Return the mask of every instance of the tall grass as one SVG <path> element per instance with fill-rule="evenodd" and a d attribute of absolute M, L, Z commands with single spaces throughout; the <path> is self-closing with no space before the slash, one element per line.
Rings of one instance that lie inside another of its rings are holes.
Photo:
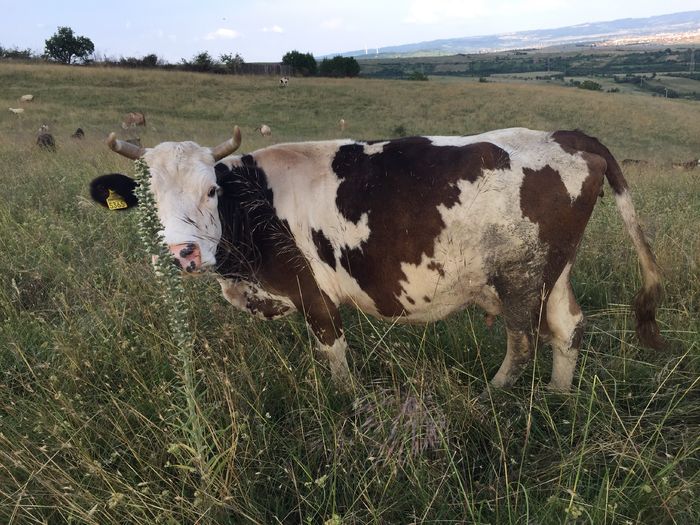
<path fill-rule="evenodd" d="M 20 118 L 0 111 L 0 244 L 4 262 L 0 276 L 0 523 L 538 523 L 644 524 L 700 522 L 700 396 L 699 275 L 700 173 L 672 171 L 667 162 L 696 157 L 700 132 L 700 104 L 523 85 L 312 79 L 292 79 L 289 89 L 278 90 L 275 78 L 210 76 L 198 74 L 1 65 L 0 105 L 16 107 L 19 95 L 32 92 L 37 99 Z M 158 283 L 139 243 L 135 214 L 107 212 L 88 201 L 87 184 L 95 175 L 116 171 L 133 174 L 132 164 L 108 151 L 102 141 L 130 109 L 144 111 L 149 127 L 140 134 L 146 146 L 165 140 L 191 139 L 210 146 L 221 142 L 238 123 L 244 131 L 244 151 L 275 142 L 339 137 L 338 118 L 348 121 L 347 135 L 359 138 L 389 137 L 401 125 L 407 133 L 466 134 L 499 127 L 580 128 L 599 137 L 619 157 L 647 158 L 653 164 L 626 171 L 638 211 L 664 272 L 666 296 L 659 318 L 670 348 L 658 353 L 637 346 L 629 304 L 640 283 L 636 258 L 612 200 L 606 195 L 594 211 L 574 272 L 574 289 L 588 318 L 574 393 L 560 396 L 543 391 L 550 372 L 550 349 L 543 347 L 514 389 L 477 399 L 504 356 L 505 335 L 501 323 L 488 330 L 476 308 L 428 326 L 393 326 L 348 310 L 343 312 L 358 389 L 356 399 L 335 391 L 301 318 L 265 323 L 233 310 L 223 299 L 213 278 L 186 279 L 183 284 L 194 339 L 193 378 L 205 447 L 195 463 L 170 415 L 182 408 L 180 369 Z M 34 146 L 34 129 L 47 122 L 59 146 L 54 155 Z M 272 140 L 253 133 L 262 122 L 272 126 Z M 68 139 L 78 125 L 87 132 L 85 142 Z"/>

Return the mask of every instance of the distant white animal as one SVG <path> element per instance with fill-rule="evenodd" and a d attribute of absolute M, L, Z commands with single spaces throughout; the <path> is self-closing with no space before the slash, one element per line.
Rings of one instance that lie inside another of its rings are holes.
<path fill-rule="evenodd" d="M 339 121 L 339 127 L 341 131 L 345 131 L 346 127 L 346 123 L 345 119 L 341 118 Z"/>
<path fill-rule="evenodd" d="M 280 79 L 280 84 L 278 85 L 282 88 L 284 88 L 288 86 L 289 79 L 285 76 Z"/>
<path fill-rule="evenodd" d="M 260 127 L 256 128 L 256 131 L 259 131 L 262 136 L 267 137 L 271 136 L 272 132 L 270 127 L 268 125 L 262 124 Z"/>
<path fill-rule="evenodd" d="M 23 114 L 25 110 L 22 108 L 8 108 L 11 112 L 17 115 Z"/>
<path fill-rule="evenodd" d="M 20 102 L 29 102 L 33 101 L 34 97 L 34 95 L 30 94 L 26 94 L 20 97 Z"/>

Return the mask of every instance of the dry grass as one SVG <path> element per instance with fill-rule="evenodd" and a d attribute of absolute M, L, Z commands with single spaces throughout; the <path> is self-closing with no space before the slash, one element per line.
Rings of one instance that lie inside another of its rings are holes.
<path fill-rule="evenodd" d="M 31 92 L 37 97 L 21 118 L 0 111 L 0 244 L 5 262 L 0 277 L 0 521 L 4 523 L 320 523 L 335 515 L 345 523 L 698 523 L 700 404 L 699 274 L 700 172 L 678 173 L 667 162 L 696 157 L 700 132 L 700 104 L 527 85 L 310 79 L 292 79 L 287 90 L 278 90 L 276 79 L 2 64 L 0 105 L 15 107 L 18 96 Z M 565 397 L 542 391 L 551 364 L 546 347 L 512 392 L 497 392 L 484 404 L 476 399 L 502 359 L 505 338 L 500 323 L 488 331 L 475 309 L 430 326 L 394 327 L 344 311 L 354 368 L 361 384 L 357 402 L 333 391 L 326 369 L 314 359 L 310 337 L 301 319 L 263 323 L 235 311 L 224 302 L 213 279 L 186 280 L 185 289 L 195 336 L 196 406 L 206 442 L 205 454 L 196 454 L 182 439 L 177 365 L 157 284 L 138 240 L 134 215 L 105 213 L 87 200 L 87 182 L 99 173 L 132 171 L 131 163 L 108 152 L 102 141 L 131 109 L 146 113 L 145 145 L 188 138 L 212 146 L 228 136 L 234 123 L 243 127 L 245 151 L 273 142 L 339 137 L 338 118 L 348 121 L 347 135 L 360 138 L 389 137 L 401 126 L 407 133 L 466 134 L 500 127 L 581 128 L 605 141 L 617 156 L 649 159 L 656 164 L 627 171 L 637 208 L 665 273 L 666 297 L 660 316 L 663 333 L 673 343 L 667 352 L 651 352 L 636 345 L 629 304 L 639 284 L 637 261 L 611 198 L 604 198 L 595 211 L 575 268 L 574 287 L 589 320 L 574 393 Z M 34 146 L 34 131 L 47 121 L 59 145 L 54 155 Z M 252 131 L 263 122 L 272 126 L 273 138 L 264 139 Z M 87 132 L 83 142 L 68 139 L 78 125 Z"/>

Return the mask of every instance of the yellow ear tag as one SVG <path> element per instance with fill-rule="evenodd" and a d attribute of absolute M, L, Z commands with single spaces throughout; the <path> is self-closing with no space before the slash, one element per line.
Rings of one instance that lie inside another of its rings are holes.
<path fill-rule="evenodd" d="M 128 207 L 126 202 L 120 195 L 113 191 L 114 190 L 109 189 L 109 194 L 106 200 L 107 205 L 110 210 L 115 210 L 124 209 Z"/>

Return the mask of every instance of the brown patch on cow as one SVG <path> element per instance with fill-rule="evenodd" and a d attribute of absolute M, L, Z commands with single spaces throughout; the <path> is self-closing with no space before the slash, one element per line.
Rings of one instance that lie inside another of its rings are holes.
<path fill-rule="evenodd" d="M 414 299 L 412 297 L 408 296 L 406 296 L 406 300 L 412 305 L 414 305 L 416 304 Z"/>
<path fill-rule="evenodd" d="M 580 195 L 573 202 L 559 173 L 548 165 L 539 170 L 523 168 L 524 177 L 520 194 L 520 204 L 523 216 L 539 226 L 538 239 L 547 247 L 546 260 L 543 274 L 545 288 L 548 292 L 557 280 L 566 264 L 574 259 L 575 253 L 593 209 L 603 181 L 603 172 L 591 171 L 583 183 Z"/>
<path fill-rule="evenodd" d="M 445 276 L 444 267 L 442 264 L 435 261 L 431 261 L 428 265 L 427 268 L 434 271 L 438 272 L 441 278 Z"/>
<path fill-rule="evenodd" d="M 428 296 L 424 296 L 423 298 L 424 302 L 429 303 L 431 302 L 431 300 Z"/>
<path fill-rule="evenodd" d="M 388 142 L 381 152 L 369 155 L 365 153 L 363 144 L 352 144 L 340 147 L 332 163 L 332 168 L 341 181 L 336 198 L 336 204 L 340 212 L 347 220 L 358 223 L 366 213 L 370 233 L 369 238 L 357 248 L 341 247 L 340 263 L 374 301 L 380 314 L 389 317 L 401 315 L 404 309 L 399 300 L 406 277 L 401 268 L 402 262 L 419 266 L 424 256 L 433 257 L 435 240 L 445 228 L 438 206 L 451 208 L 460 202 L 457 182 L 464 180 L 474 183 L 482 176 L 484 170 L 510 169 L 510 159 L 506 151 L 493 144 L 484 142 L 461 146 L 434 146 L 428 138 L 412 137 Z"/>
<path fill-rule="evenodd" d="M 622 173 L 621 168 L 609 150 L 595 138 L 591 137 L 580 131 L 565 131 L 557 131 L 552 134 L 552 139 L 560 145 L 564 151 L 572 155 L 585 152 L 591 154 L 601 157 L 606 163 L 606 168 L 604 172 L 611 187 L 616 194 L 620 194 L 628 188 L 628 184 Z"/>
<path fill-rule="evenodd" d="M 329 240 L 321 230 L 312 229 L 312 239 L 320 259 L 335 270 L 336 268 L 336 262 L 333 248 Z"/>
<path fill-rule="evenodd" d="M 277 301 L 270 299 L 262 299 L 254 295 L 246 294 L 246 308 L 253 314 L 259 314 L 267 319 L 271 319 L 282 316 L 290 310 L 289 306 Z"/>

